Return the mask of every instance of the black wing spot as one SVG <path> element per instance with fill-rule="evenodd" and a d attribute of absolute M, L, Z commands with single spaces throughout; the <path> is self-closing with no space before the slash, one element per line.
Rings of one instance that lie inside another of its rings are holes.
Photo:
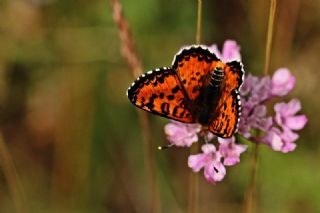
<path fill-rule="evenodd" d="M 153 100 L 152 102 L 148 102 L 146 105 L 146 107 L 150 110 L 152 110 L 154 107 Z"/>
<path fill-rule="evenodd" d="M 175 106 L 173 110 L 173 116 L 178 116 L 176 114 L 178 110 L 179 107 L 177 106 Z"/>
<path fill-rule="evenodd" d="M 164 76 L 162 76 L 158 79 L 160 81 L 158 82 L 162 84 L 163 82 L 164 84 Z"/>
<path fill-rule="evenodd" d="M 183 117 L 186 111 L 184 109 L 180 114 L 179 116 L 180 118 Z"/>
<path fill-rule="evenodd" d="M 177 86 L 172 89 L 172 93 L 177 93 L 179 90 L 180 89 L 179 86 Z"/>
<path fill-rule="evenodd" d="M 200 62 L 204 60 L 204 56 L 199 56 L 198 59 L 199 63 Z"/>
<path fill-rule="evenodd" d="M 167 103 L 162 103 L 161 105 L 161 109 L 162 113 L 167 114 L 169 114 L 169 104 Z"/>
<path fill-rule="evenodd" d="M 169 100 L 173 100 L 174 99 L 174 95 L 168 95 L 167 98 Z"/>

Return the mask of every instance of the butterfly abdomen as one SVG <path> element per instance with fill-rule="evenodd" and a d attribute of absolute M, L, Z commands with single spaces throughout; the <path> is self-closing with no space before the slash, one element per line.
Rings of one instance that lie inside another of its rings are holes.
<path fill-rule="evenodd" d="M 215 68 L 211 76 L 210 83 L 209 82 L 210 87 L 214 90 L 220 90 L 222 81 L 224 78 L 224 70 L 220 68 Z"/>

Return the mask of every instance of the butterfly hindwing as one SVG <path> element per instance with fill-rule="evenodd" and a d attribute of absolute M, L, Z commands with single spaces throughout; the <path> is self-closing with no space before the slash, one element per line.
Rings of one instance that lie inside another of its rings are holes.
<path fill-rule="evenodd" d="M 236 61 L 231 61 L 233 62 L 228 62 L 224 68 L 224 77 L 223 82 L 221 86 L 221 95 L 217 105 L 213 114 L 211 123 L 209 126 L 209 130 L 215 134 L 220 137 L 226 138 L 230 137 L 237 131 L 238 121 L 241 111 L 241 106 L 240 97 L 238 91 L 241 86 L 243 82 L 243 78 L 244 74 L 243 67 L 241 63 Z"/>
<path fill-rule="evenodd" d="M 159 115 L 165 117 L 176 120 L 182 122 L 193 123 L 194 119 L 189 109 L 188 99 L 186 96 L 185 91 L 176 73 L 173 69 L 169 68 L 161 68 L 146 73 L 141 75 L 131 86 L 128 90 L 128 97 L 133 104 L 142 109 Z"/>
<path fill-rule="evenodd" d="M 179 53 L 174 58 L 172 67 L 177 73 L 179 78 L 183 85 L 190 100 L 193 101 L 199 96 L 201 89 L 205 82 L 205 80 L 210 79 L 210 72 L 214 69 L 216 62 L 220 60 L 204 46 L 192 46 L 185 48 L 181 49 Z"/>
<path fill-rule="evenodd" d="M 241 106 L 240 97 L 237 90 L 235 89 L 233 90 L 232 90 L 230 94 L 225 100 L 223 104 L 217 108 L 214 114 L 213 119 L 210 124 L 208 129 L 216 135 L 223 138 L 228 138 L 232 136 L 237 131 L 239 120 L 241 113 Z"/>

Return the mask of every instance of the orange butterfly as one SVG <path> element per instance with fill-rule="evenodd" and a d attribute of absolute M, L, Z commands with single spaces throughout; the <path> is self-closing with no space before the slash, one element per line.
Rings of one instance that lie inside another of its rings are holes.
<path fill-rule="evenodd" d="M 194 45 L 187 48 L 183 48 L 176 54 L 171 68 L 165 67 L 153 70 L 146 73 L 137 78 L 128 89 L 127 94 L 130 101 L 136 106 L 142 109 L 164 117 L 186 123 L 199 123 L 216 135 L 223 138 L 229 138 L 237 131 L 239 120 L 241 113 L 241 106 L 240 97 L 238 92 L 239 88 L 243 82 L 244 72 L 242 64 L 236 61 L 225 63 L 221 62 L 214 54 L 208 50 L 206 46 L 196 46 Z"/>

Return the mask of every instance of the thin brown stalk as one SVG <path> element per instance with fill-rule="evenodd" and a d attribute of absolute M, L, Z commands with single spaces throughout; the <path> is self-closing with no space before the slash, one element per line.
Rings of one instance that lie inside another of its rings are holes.
<path fill-rule="evenodd" d="M 275 16 L 277 1 L 275 0 L 271 0 L 269 15 L 268 25 L 266 43 L 265 61 L 264 68 L 264 75 L 268 75 L 269 71 L 270 63 L 270 58 L 272 45 L 272 41 L 274 25 Z"/>
<path fill-rule="evenodd" d="M 132 73 L 135 78 L 139 76 L 142 72 L 142 66 L 140 61 L 137 55 L 136 51 L 134 47 L 133 36 L 132 38 L 130 27 L 128 22 L 124 16 L 121 4 L 119 0 L 111 0 L 111 4 L 113 12 L 113 18 L 117 25 L 119 30 L 119 34 L 121 41 L 121 51 L 123 56 L 127 61 L 128 64 L 132 71 Z"/>
<path fill-rule="evenodd" d="M 200 44 L 201 42 L 201 30 L 202 14 L 202 0 L 198 0 L 198 4 L 197 19 L 197 24 L 196 39 L 196 44 Z"/>
<path fill-rule="evenodd" d="M 119 0 L 111 0 L 111 4 L 113 13 L 114 20 L 117 25 L 119 30 L 119 34 L 121 41 L 121 45 L 122 54 L 131 69 L 133 77 L 136 78 L 142 73 L 142 66 L 134 47 L 133 37 L 132 37 L 128 21 L 126 19 L 123 14 L 122 8 Z M 145 160 L 149 186 L 148 186 L 150 197 L 150 210 L 147 212 L 159 212 L 159 200 L 154 159 L 153 155 L 152 146 L 152 140 L 150 127 L 150 123 L 147 113 L 139 111 L 139 118 L 143 136 L 145 149 Z"/>
<path fill-rule="evenodd" d="M 189 191 L 188 204 L 189 204 L 188 208 L 188 212 L 191 213 L 195 213 L 199 212 L 199 177 L 198 173 L 195 173 L 191 172 L 189 178 Z M 201 42 L 201 33 L 202 13 L 202 0 L 198 0 L 197 18 L 196 39 L 196 44 L 200 44 Z M 199 151 L 199 145 L 197 142 L 191 149 L 191 154 L 196 153 Z"/>
<path fill-rule="evenodd" d="M 258 156 L 259 148 L 258 143 L 255 143 L 254 145 L 254 149 L 251 157 L 251 161 L 249 174 L 249 178 L 248 187 L 245 195 L 244 212 L 247 213 L 252 213 L 256 212 L 256 205 L 255 200 L 256 194 L 256 190 L 255 190 L 257 174 L 258 164 Z"/>
<path fill-rule="evenodd" d="M 4 141 L 2 134 L 0 132 L 0 165 L 8 185 L 9 190 L 11 194 L 15 209 L 17 213 L 20 213 L 28 211 L 26 209 L 24 195 L 22 186 L 12 158 L 10 153 Z"/>
<path fill-rule="evenodd" d="M 189 179 L 189 185 L 188 204 L 188 212 L 191 213 L 195 213 L 199 212 L 199 177 L 198 173 L 190 172 Z M 199 143 L 195 143 L 191 148 L 191 149 L 190 153 L 193 154 L 198 153 L 199 149 Z"/>
<path fill-rule="evenodd" d="M 255 142 L 253 152 L 251 158 L 250 172 L 249 181 L 247 189 L 245 196 L 244 205 L 244 212 L 247 213 L 252 213 L 257 212 L 256 209 L 256 183 L 258 166 L 258 162 L 259 144 Z M 271 49 L 272 47 L 272 39 L 274 27 L 274 23 L 276 10 L 277 1 L 275 0 L 271 0 L 269 14 L 268 25 L 266 41 L 265 64 L 264 62 L 264 75 L 268 75 L 269 73 Z"/>

